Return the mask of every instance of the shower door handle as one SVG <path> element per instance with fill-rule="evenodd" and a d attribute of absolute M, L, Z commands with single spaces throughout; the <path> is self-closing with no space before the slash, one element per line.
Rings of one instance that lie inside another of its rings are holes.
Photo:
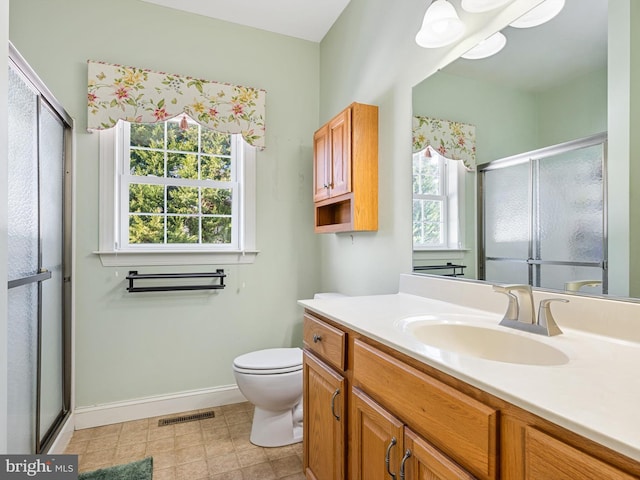
<path fill-rule="evenodd" d="M 16 279 L 8 281 L 8 289 L 9 289 L 29 284 L 44 281 L 49 279 L 52 277 L 52 273 L 46 269 L 41 269 L 38 273 L 29 276 Z"/>

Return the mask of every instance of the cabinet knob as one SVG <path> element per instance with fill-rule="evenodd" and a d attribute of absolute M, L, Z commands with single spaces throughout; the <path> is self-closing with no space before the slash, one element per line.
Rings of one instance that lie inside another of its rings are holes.
<path fill-rule="evenodd" d="M 314 334 L 313 337 L 313 342 L 316 343 L 320 342 L 322 339 L 322 337 L 318 334 Z"/>

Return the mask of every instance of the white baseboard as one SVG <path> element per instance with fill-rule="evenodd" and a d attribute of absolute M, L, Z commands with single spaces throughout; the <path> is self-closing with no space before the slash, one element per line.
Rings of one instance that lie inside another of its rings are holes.
<path fill-rule="evenodd" d="M 239 391 L 237 385 L 230 385 L 213 388 L 189 391 L 175 394 L 142 398 L 123 402 L 119 402 L 87 407 L 79 407 L 74 410 L 75 430 L 82 429 L 140 419 L 178 413 L 236 403 L 245 402 L 246 398 Z"/>

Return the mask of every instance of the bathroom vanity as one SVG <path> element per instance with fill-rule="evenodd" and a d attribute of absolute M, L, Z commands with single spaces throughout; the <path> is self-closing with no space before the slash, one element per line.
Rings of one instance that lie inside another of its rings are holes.
<path fill-rule="evenodd" d="M 490 285 L 403 274 L 399 294 L 300 301 L 304 308 L 304 468 L 307 479 L 514 479 L 640 479 L 640 385 L 634 372 L 640 361 L 640 346 L 636 331 L 621 339 L 625 325 L 614 325 L 613 317 L 639 316 L 639 304 L 546 293 L 542 297 L 569 298 L 571 303 L 554 306 L 557 322 L 565 333 L 549 338 L 498 326 L 506 307 L 505 299 L 493 293 Z M 570 318 L 573 309 L 580 318 Z M 603 336 L 601 329 L 612 332 Z"/>

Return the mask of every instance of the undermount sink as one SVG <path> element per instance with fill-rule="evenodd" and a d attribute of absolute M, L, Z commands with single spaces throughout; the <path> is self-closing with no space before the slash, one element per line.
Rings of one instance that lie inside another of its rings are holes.
<path fill-rule="evenodd" d="M 467 356 L 508 363 L 544 366 L 563 365 L 569 362 L 569 357 L 559 349 L 537 340 L 526 334 L 511 332 L 504 327 L 497 326 L 493 328 L 473 325 L 466 323 L 422 321 L 403 321 L 403 328 L 423 344 L 447 351 Z"/>

